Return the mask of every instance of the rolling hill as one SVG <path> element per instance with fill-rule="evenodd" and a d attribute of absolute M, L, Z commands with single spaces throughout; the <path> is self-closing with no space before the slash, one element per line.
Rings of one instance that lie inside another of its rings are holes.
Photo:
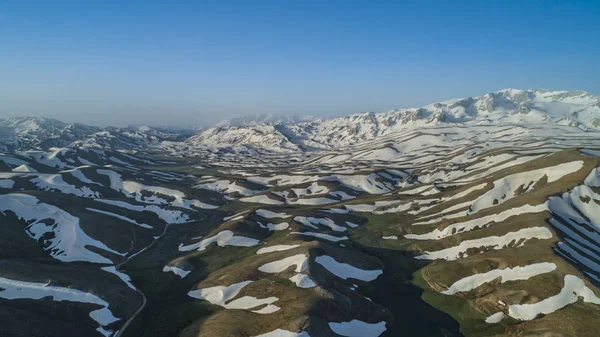
<path fill-rule="evenodd" d="M 264 118 L 226 123 L 200 131 L 191 137 L 158 128 L 98 128 L 38 118 L 3 119 L 2 128 L 0 164 L 0 313 L 0 336 L 76 336 L 353 337 L 402 336 L 598 336 L 600 328 L 600 98 L 586 93 L 509 89 L 477 97 L 447 101 L 418 108 L 305 121 Z"/>

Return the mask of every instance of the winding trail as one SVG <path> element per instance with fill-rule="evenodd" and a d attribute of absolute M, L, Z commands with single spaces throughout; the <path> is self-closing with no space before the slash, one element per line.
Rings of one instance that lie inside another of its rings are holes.
<path fill-rule="evenodd" d="M 121 328 L 121 329 L 116 332 L 117 333 L 112 336 L 115 337 L 121 337 L 129 325 L 145 307 L 147 303 L 146 295 L 142 292 L 136 287 L 136 291 L 142 296 L 142 303 L 141 305 L 125 323 Z"/>
<path fill-rule="evenodd" d="M 141 295 L 142 299 L 142 304 L 138 308 L 127 320 L 123 325 L 112 337 L 122 337 L 127 328 L 130 324 L 142 311 L 145 307 L 147 303 L 147 299 L 144 293 L 140 289 L 136 287 L 137 293 Z M 116 265 L 116 269 L 120 271 L 121 267 L 134 257 L 148 250 L 149 249 L 166 234 L 169 228 L 173 224 L 165 224 L 164 230 L 159 237 L 150 244 L 134 254 L 131 255 L 126 259 L 122 262 Z M 206 213 L 201 215 L 203 216 L 199 219 L 175 225 L 183 225 L 205 220 L 207 217 Z M 131 283 L 133 284 L 133 280 Z"/>

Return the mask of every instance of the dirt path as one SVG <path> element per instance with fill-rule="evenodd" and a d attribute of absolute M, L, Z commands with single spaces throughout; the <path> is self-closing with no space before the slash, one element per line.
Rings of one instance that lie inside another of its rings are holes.
<path fill-rule="evenodd" d="M 141 305 L 134 313 L 125 323 L 121 328 L 113 337 L 121 337 L 129 325 L 145 307 L 147 303 L 147 300 L 145 294 L 138 289 L 136 287 L 136 291 L 142 296 L 142 303 Z"/>
<path fill-rule="evenodd" d="M 142 296 L 142 303 L 138 309 L 128 319 L 123 325 L 120 330 L 119 329 L 113 337 L 122 337 L 127 328 L 130 324 L 142 311 L 145 307 L 147 303 L 147 299 L 144 293 L 140 289 L 136 287 L 136 291 Z M 169 228 L 173 224 L 166 224 L 163 231 L 157 239 L 150 244 L 134 254 L 130 255 L 127 259 L 115 266 L 118 271 L 124 264 L 125 264 L 134 257 L 148 250 L 166 234 Z M 180 225 L 192 223 L 204 220 L 208 217 L 204 214 L 202 214 L 202 218 L 176 225 Z"/>
<path fill-rule="evenodd" d="M 128 319 L 123 325 L 120 330 L 118 330 L 114 337 L 121 337 L 122 335 L 130 324 L 138 315 L 145 307 L 147 303 L 147 299 L 144 293 L 140 289 L 136 287 L 136 292 L 142 296 L 142 303 L 134 313 Z M 144 248 L 136 253 L 131 255 L 126 259 L 122 262 L 116 265 L 116 269 L 120 271 L 119 269 L 132 258 L 145 251 L 152 247 L 153 245 L 165 235 L 170 225 L 171 224 L 166 224 L 163 231 L 160 236 L 149 245 Z M 132 245 L 133 248 L 133 242 Z"/>

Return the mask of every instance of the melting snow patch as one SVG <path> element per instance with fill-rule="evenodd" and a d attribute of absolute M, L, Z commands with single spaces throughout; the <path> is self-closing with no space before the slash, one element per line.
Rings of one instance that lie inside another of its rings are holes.
<path fill-rule="evenodd" d="M 93 294 L 70 288 L 54 286 L 50 286 L 46 284 L 21 281 L 8 279 L 0 277 L 0 298 L 10 299 L 40 299 L 51 296 L 54 301 L 64 301 L 86 303 L 94 304 L 104 307 L 90 312 L 89 316 L 103 327 L 119 320 L 119 318 L 116 318 L 108 308 L 109 304 L 107 302 Z"/>
<path fill-rule="evenodd" d="M 83 172 L 77 169 L 73 170 L 69 170 L 68 172 L 73 176 L 79 180 L 84 183 L 91 184 L 100 185 L 101 187 L 101 184 L 95 182 L 86 177 Z"/>
<path fill-rule="evenodd" d="M 335 192 L 331 192 L 330 195 L 337 197 L 341 200 L 348 200 L 356 198 L 355 196 L 347 194 L 346 192 L 342 191 L 333 191 Z"/>
<path fill-rule="evenodd" d="M 475 229 L 485 227 L 493 222 L 498 223 L 503 221 L 513 216 L 529 213 L 537 213 L 546 211 L 548 208 L 546 203 L 534 206 L 526 205 L 519 207 L 509 209 L 498 214 L 494 214 L 471 220 L 464 222 L 456 223 L 448 226 L 443 229 L 436 229 L 431 232 L 423 234 L 406 234 L 404 238 L 418 240 L 436 240 Z"/>
<path fill-rule="evenodd" d="M 57 155 L 61 154 L 63 155 L 74 150 L 66 148 L 52 148 L 50 152 L 27 152 L 26 154 L 30 157 L 34 159 L 39 163 L 47 166 L 54 167 L 62 168 L 73 167 L 67 164 L 66 164 L 59 159 Z"/>
<path fill-rule="evenodd" d="M 77 158 L 81 164 L 91 166 L 98 166 L 98 165 L 92 162 L 87 160 L 80 157 L 77 157 Z"/>
<path fill-rule="evenodd" d="M 552 234 L 548 228 L 544 227 L 532 227 L 522 229 L 515 232 L 510 232 L 502 236 L 493 236 L 470 240 L 463 241 L 457 246 L 431 252 L 425 252 L 421 255 L 414 258 L 418 259 L 437 260 L 435 259 L 455 260 L 460 258 L 464 258 L 468 256 L 467 252 L 469 249 L 482 247 L 488 247 L 495 250 L 500 250 L 506 247 L 512 242 L 521 246 L 527 241 L 531 239 L 548 239 L 552 238 Z"/>
<path fill-rule="evenodd" d="M 349 210 L 347 209 L 324 209 L 320 211 L 322 212 L 334 214 L 345 214 L 349 213 Z"/>
<path fill-rule="evenodd" d="M 244 247 L 248 247 L 257 245 L 261 242 L 259 240 L 242 236 L 235 236 L 233 232 L 229 230 L 225 230 L 220 232 L 212 237 L 205 239 L 197 243 L 185 246 L 182 243 L 179 247 L 179 251 L 188 251 L 196 249 L 199 251 L 204 251 L 210 244 L 215 243 L 221 247 L 231 246 Z"/>
<path fill-rule="evenodd" d="M 223 221 L 235 220 L 243 218 L 242 214 L 243 214 L 249 211 L 247 210 L 236 214 L 229 216 L 223 218 Z"/>
<path fill-rule="evenodd" d="M 599 305 L 600 303 L 600 298 L 596 297 L 593 291 L 585 285 L 584 281 L 573 275 L 565 275 L 564 280 L 564 285 L 561 291 L 556 295 L 545 299 L 539 302 L 531 304 L 525 304 L 509 305 L 509 311 L 508 315 L 513 318 L 526 321 L 535 319 L 540 314 L 548 314 L 560 309 L 572 303 L 575 303 L 580 296 L 584 302 Z"/>
<path fill-rule="evenodd" d="M 334 322 L 329 323 L 329 326 L 332 331 L 339 335 L 349 337 L 377 337 L 386 331 L 386 325 L 385 321 L 373 324 L 364 322 L 356 319 L 349 322 L 342 322 L 338 323 Z"/>
<path fill-rule="evenodd" d="M 257 299 L 256 297 L 246 296 L 230 301 L 237 296 L 242 289 L 254 281 L 243 281 L 245 282 L 236 283 L 229 286 L 218 286 L 190 291 L 188 294 L 191 297 L 206 300 L 213 304 L 218 305 L 227 309 L 241 309 L 246 310 L 255 308 L 266 304 L 266 306 L 260 310 L 254 311 L 256 313 L 265 314 L 275 312 L 280 308 L 271 304 L 275 302 L 279 299 L 276 297 L 272 297 L 261 299 Z"/>
<path fill-rule="evenodd" d="M 163 272 L 172 272 L 177 275 L 181 278 L 183 278 L 188 275 L 191 271 L 184 270 L 178 267 L 174 266 L 166 266 L 163 268 Z"/>
<path fill-rule="evenodd" d="M 269 219 L 274 218 L 288 218 L 292 215 L 289 215 L 285 213 L 279 213 L 264 209 L 259 209 L 255 211 L 256 215 Z"/>
<path fill-rule="evenodd" d="M 281 329 L 276 329 L 276 330 L 259 335 L 253 337 L 310 337 L 308 333 L 304 331 L 303 331 L 299 333 L 289 331 Z"/>
<path fill-rule="evenodd" d="M 586 178 L 584 181 L 585 184 L 592 187 L 600 187 L 600 168 L 594 168 Z"/>
<path fill-rule="evenodd" d="M 30 181 L 42 190 L 48 191 L 51 190 L 56 190 L 61 192 L 61 193 L 74 195 L 89 198 L 94 197 L 98 197 L 101 195 L 97 192 L 93 191 L 86 186 L 79 188 L 69 184 L 64 181 L 62 175 L 58 174 L 41 174 Z"/>
<path fill-rule="evenodd" d="M 487 183 L 483 183 L 472 187 L 444 199 L 444 201 L 448 201 L 458 199 L 466 196 L 475 191 L 483 188 L 487 186 L 488 185 Z"/>
<path fill-rule="evenodd" d="M 318 197 L 314 198 L 303 198 L 292 201 L 287 200 L 288 203 L 294 205 L 323 205 L 338 202 L 338 200 L 322 197 Z"/>
<path fill-rule="evenodd" d="M 210 204 L 203 203 L 197 200 L 187 200 L 183 192 L 159 186 L 151 186 L 132 181 L 123 181 L 120 174 L 111 170 L 97 169 L 98 173 L 109 177 L 111 189 L 121 192 L 126 196 L 130 198 L 134 198 L 136 201 L 153 204 L 168 204 L 175 207 L 179 207 L 191 209 L 191 206 L 204 209 L 214 209 L 218 207 Z M 168 201 L 158 196 L 157 194 L 167 196 L 174 199 L 173 201 Z M 143 192 L 151 192 L 151 196 L 145 196 Z"/>
<path fill-rule="evenodd" d="M 273 252 L 289 250 L 295 248 L 299 247 L 300 245 L 296 244 L 298 245 L 276 245 L 262 248 L 257 251 L 257 254 L 263 254 Z"/>
<path fill-rule="evenodd" d="M 454 283 L 446 290 L 442 292 L 443 294 L 452 295 L 458 292 L 464 292 L 472 290 L 480 286 L 485 283 L 490 282 L 500 277 L 502 283 L 518 280 L 526 280 L 534 276 L 550 272 L 556 269 L 558 267 L 553 263 L 544 262 L 529 265 L 522 267 L 517 266 L 513 268 L 497 269 L 492 270 L 485 273 L 475 274 L 464 278 Z"/>
<path fill-rule="evenodd" d="M 236 183 L 229 180 L 217 180 L 219 181 L 210 182 L 197 185 L 193 186 L 195 188 L 215 191 L 223 193 L 231 194 L 236 192 L 243 196 L 250 196 L 262 192 L 258 190 L 252 190 L 242 186 L 237 185 Z"/>
<path fill-rule="evenodd" d="M 251 197 L 247 197 L 239 199 L 239 200 L 243 202 L 254 203 L 268 204 L 275 205 L 280 205 L 284 203 L 281 201 L 269 198 L 268 196 L 263 194 L 264 195 L 256 195 Z"/>
<path fill-rule="evenodd" d="M 31 238 L 43 242 L 43 247 L 54 258 L 65 262 L 82 261 L 112 264 L 112 261 L 85 248 L 87 245 L 119 255 L 124 255 L 111 249 L 101 242 L 90 238 L 80 227 L 78 218 L 55 206 L 39 202 L 37 198 L 23 194 L 9 194 L 0 196 L 0 211 L 13 211 L 22 220 L 29 222 L 26 231 Z M 43 220 L 53 220 L 51 225 L 44 224 Z M 54 235 L 46 235 L 51 232 Z"/>
<path fill-rule="evenodd" d="M 435 186 L 431 185 L 424 185 L 408 190 L 406 190 L 398 192 L 398 194 L 403 195 L 420 195 L 424 192 L 433 188 Z"/>
<path fill-rule="evenodd" d="M 134 211 L 140 212 L 147 211 L 155 214 L 164 221 L 169 224 L 175 224 L 184 223 L 190 220 L 188 216 L 184 213 L 180 211 L 176 210 L 170 210 L 164 209 L 156 205 L 134 205 L 123 201 L 100 199 L 95 199 L 95 201 L 123 208 Z"/>
<path fill-rule="evenodd" d="M 262 177 L 258 176 L 254 177 L 250 177 L 246 180 L 252 182 L 267 186 L 280 186 L 301 184 L 318 180 L 318 176 L 289 175 L 276 175 L 271 177 Z M 274 185 L 270 185 L 273 181 Z"/>
<path fill-rule="evenodd" d="M 333 274 L 343 279 L 351 278 L 360 280 L 368 282 L 374 280 L 384 272 L 381 270 L 366 270 L 360 269 L 348 264 L 338 262 L 333 258 L 329 256 L 319 256 L 314 260 L 321 265 Z"/>
<path fill-rule="evenodd" d="M 345 222 L 349 227 L 354 228 L 358 227 L 359 225 L 355 223 L 349 221 L 345 221 Z"/>
<path fill-rule="evenodd" d="M 283 259 L 265 264 L 259 267 L 258 270 L 263 272 L 270 273 L 280 273 L 285 271 L 289 269 L 290 267 L 295 266 L 294 270 L 297 274 L 288 279 L 293 282 L 300 288 L 311 288 L 317 285 L 313 281 L 308 275 L 300 274 L 305 271 L 308 267 L 308 257 L 304 254 L 298 254 Z"/>
<path fill-rule="evenodd" d="M 308 275 L 302 274 L 297 274 L 289 278 L 290 280 L 291 281 L 295 283 L 297 287 L 302 288 L 312 288 L 316 286 L 316 284 Z"/>
<path fill-rule="evenodd" d="M 326 234 L 317 233 L 311 232 L 291 232 L 290 234 L 302 235 L 307 236 L 311 236 L 330 241 L 335 242 L 346 240 L 349 238 L 345 236 L 341 237 L 338 237 Z"/>
<path fill-rule="evenodd" d="M 600 305 L 600 300 L 591 289 L 586 286 L 583 280 L 573 275 L 565 275 L 564 280 L 564 285 L 560 292 L 556 295 L 545 299 L 536 303 L 528 304 L 517 304 L 508 306 L 508 316 L 521 321 L 528 321 L 534 319 L 541 314 L 549 314 L 570 304 L 577 302 L 578 298 L 582 298 L 584 302 Z M 498 323 L 505 317 L 504 313 L 500 312 L 489 316 L 485 321 L 489 323 Z"/>
<path fill-rule="evenodd" d="M 278 273 L 282 272 L 286 270 L 292 266 L 296 266 L 295 271 L 299 273 L 304 271 L 308 266 L 308 257 L 304 254 L 297 254 L 280 260 L 268 263 L 259 267 L 258 270 L 263 272 L 270 273 Z"/>
<path fill-rule="evenodd" d="M 26 173 L 37 172 L 39 172 L 26 164 L 22 164 L 22 165 L 16 167 L 12 169 L 12 172 Z"/>
<path fill-rule="evenodd" d="M 318 183 L 317 182 L 313 182 L 310 187 L 304 188 L 292 188 L 291 190 L 295 193 L 297 197 L 301 197 L 305 196 L 314 195 L 324 194 L 329 192 L 329 189 L 325 186 L 318 185 Z"/>
<path fill-rule="evenodd" d="M 100 268 L 103 270 L 113 274 L 119 277 L 122 281 L 126 283 L 128 287 L 132 289 L 137 291 L 136 287 L 131 283 L 131 279 L 128 275 L 117 270 L 115 266 L 108 266 L 110 267 L 106 267 Z"/>
<path fill-rule="evenodd" d="M 474 213 L 486 208 L 502 203 L 514 197 L 516 192 L 520 190 L 520 193 L 525 193 L 535 188 L 538 182 L 546 175 L 548 184 L 558 180 L 564 176 L 576 172 L 582 168 L 584 163 L 583 161 L 574 161 L 571 162 L 536 170 L 519 173 L 507 176 L 494 182 L 494 186 L 492 189 L 476 199 L 471 207 L 470 213 Z"/>
<path fill-rule="evenodd" d="M 381 194 L 389 192 L 394 189 L 394 185 L 386 181 L 381 181 L 377 180 L 382 178 L 380 175 L 373 173 L 368 175 L 333 175 L 321 178 L 324 181 L 329 181 L 338 182 L 344 186 L 360 192 L 366 192 L 372 194 Z"/>
<path fill-rule="evenodd" d="M 328 227 L 334 231 L 340 232 L 347 231 L 345 227 L 337 225 L 334 221 L 328 218 L 318 218 L 312 217 L 296 216 L 293 220 L 301 224 L 315 229 L 319 229 L 320 228 L 314 224 L 319 224 Z"/>
<path fill-rule="evenodd" d="M 485 321 L 486 323 L 495 324 L 493 323 L 498 323 L 504 319 L 505 315 L 503 312 L 498 312 L 486 318 Z"/>
<path fill-rule="evenodd" d="M 268 229 L 269 231 L 284 230 L 288 228 L 289 226 L 290 225 L 286 222 L 276 224 L 270 223 L 269 223 L 265 225 L 260 222 L 258 222 L 259 226 L 262 228 Z"/>
<path fill-rule="evenodd" d="M 143 228 L 147 228 L 149 229 L 153 228 L 153 227 L 146 224 L 142 223 L 141 224 L 137 222 L 136 221 L 121 215 L 93 208 L 86 208 L 86 210 L 93 212 L 98 213 L 117 218 L 124 221 L 128 222 Z"/>
<path fill-rule="evenodd" d="M 259 314 L 269 314 L 277 311 L 281 309 L 281 308 L 275 305 L 271 304 L 267 304 L 266 306 L 261 309 L 252 311 L 253 312 Z"/>

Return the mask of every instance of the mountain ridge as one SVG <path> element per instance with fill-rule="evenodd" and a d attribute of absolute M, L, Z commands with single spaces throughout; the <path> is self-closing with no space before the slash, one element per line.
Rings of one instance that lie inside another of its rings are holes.
<path fill-rule="evenodd" d="M 553 91 L 542 89 L 504 89 L 479 96 L 451 99 L 426 105 L 418 108 L 396 109 L 385 112 L 363 112 L 335 118 L 291 117 L 268 114 L 259 114 L 226 120 L 208 128 L 200 129 L 190 137 L 190 130 L 147 126 L 99 127 L 76 123 L 66 123 L 47 117 L 11 117 L 0 119 L 0 151 L 28 150 L 42 150 L 54 147 L 83 147 L 136 149 L 142 147 L 185 146 L 196 148 L 250 147 L 277 152 L 329 149 L 348 146 L 411 128 L 430 127 L 449 125 L 521 125 L 554 124 L 577 127 L 583 130 L 600 130 L 600 96 L 581 91 Z"/>
<path fill-rule="evenodd" d="M 280 151 L 313 148 L 325 149 L 346 146 L 412 127 L 466 124 L 464 125 L 501 124 L 554 124 L 574 126 L 586 130 L 600 130 L 600 97 L 583 91 L 551 91 L 543 89 L 522 90 L 518 89 L 505 89 L 479 96 L 448 100 L 427 105 L 419 108 L 397 109 L 382 113 L 366 112 L 335 118 L 296 123 L 253 123 L 246 125 L 229 125 L 215 126 L 202 131 L 186 140 L 189 145 L 216 147 L 246 145 Z"/>

